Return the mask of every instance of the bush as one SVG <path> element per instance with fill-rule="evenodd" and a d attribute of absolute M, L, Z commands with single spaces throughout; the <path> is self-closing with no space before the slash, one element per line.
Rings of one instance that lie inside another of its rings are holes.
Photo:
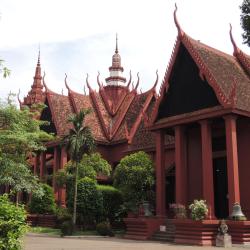
<path fill-rule="evenodd" d="M 58 207 L 56 211 L 57 222 L 57 226 L 58 224 L 59 226 L 65 221 L 70 221 L 72 220 L 72 216 L 70 212 L 69 212 L 67 208 L 59 207 Z"/>
<path fill-rule="evenodd" d="M 155 181 L 154 178 L 154 169 L 152 161 L 148 155 L 145 152 L 142 151 L 129 155 L 123 158 L 118 165 L 115 170 L 114 177 L 114 186 L 121 190 L 124 197 L 125 204 L 129 203 L 131 205 L 132 203 L 134 208 L 135 208 L 144 201 L 151 201 L 150 198 L 154 197 L 152 189 Z"/>
<path fill-rule="evenodd" d="M 31 201 L 29 206 L 29 210 L 31 213 L 46 214 L 55 214 L 56 210 L 56 205 L 54 197 L 53 189 L 48 185 L 46 184 L 41 184 L 43 191 L 44 194 L 42 196 L 34 194 L 32 196 Z"/>
<path fill-rule="evenodd" d="M 109 222 L 103 221 L 105 222 L 102 222 L 98 224 L 97 223 L 96 229 L 97 233 L 103 236 L 112 236 L 114 235 L 112 231 L 111 226 Z"/>
<path fill-rule="evenodd" d="M 27 230 L 28 227 L 26 223 L 26 213 L 25 209 L 21 206 L 16 206 L 8 200 L 8 196 L 6 195 L 2 195 L 4 196 L 0 196 L 0 250 L 17 250 L 21 249 L 21 239 Z"/>
<path fill-rule="evenodd" d="M 78 186 L 77 205 L 77 209 L 78 223 L 82 224 L 86 229 L 89 225 L 95 225 L 95 223 L 101 220 L 101 216 L 103 215 L 103 201 L 101 192 L 97 190 L 97 188 L 96 181 L 91 179 L 88 177 L 84 177 L 78 181 Z M 72 211 L 73 205 L 73 198 L 71 195 L 69 198 L 68 206 Z"/>
<path fill-rule="evenodd" d="M 97 191 L 98 189 L 101 193 L 103 198 L 103 216 L 109 220 L 111 224 L 117 219 L 120 219 L 118 218 L 117 218 L 120 211 L 121 206 L 123 202 L 122 195 L 122 193 L 117 189 L 111 186 L 99 185 L 97 185 Z"/>
<path fill-rule="evenodd" d="M 195 201 L 191 204 L 190 204 L 189 208 L 191 211 L 191 218 L 194 220 L 201 220 L 205 219 L 206 215 L 208 214 L 208 210 L 207 205 L 205 200 L 193 200 Z"/>
<path fill-rule="evenodd" d="M 60 229 L 61 227 L 61 236 L 71 235 L 73 234 L 74 226 L 71 220 L 66 220 L 68 221 L 65 221 L 62 223 Z"/>

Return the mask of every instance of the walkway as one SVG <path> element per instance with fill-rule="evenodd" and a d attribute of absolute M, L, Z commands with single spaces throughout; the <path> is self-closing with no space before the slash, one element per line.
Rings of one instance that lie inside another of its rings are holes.
<path fill-rule="evenodd" d="M 33 236 L 30 235 L 25 238 L 25 250 L 87 250 L 147 250 L 200 250 L 214 250 L 220 248 L 210 247 L 199 247 L 189 246 L 171 245 L 166 243 L 147 241 L 137 241 L 127 240 L 115 238 L 92 237 L 85 237 L 80 239 L 64 238 Z M 243 247 L 233 247 L 232 250 L 243 250 Z M 246 249 L 250 249 L 249 245 Z"/>

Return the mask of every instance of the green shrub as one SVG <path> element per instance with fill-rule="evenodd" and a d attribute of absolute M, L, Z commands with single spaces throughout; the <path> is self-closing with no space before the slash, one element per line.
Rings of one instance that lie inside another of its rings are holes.
<path fill-rule="evenodd" d="M 152 203 L 151 199 L 154 197 L 153 186 L 155 181 L 154 176 L 154 170 L 153 163 L 148 154 L 142 151 L 126 156 L 122 159 L 118 165 L 115 170 L 114 177 L 114 186 L 121 190 L 124 198 L 125 204 L 130 203 L 130 208 L 133 207 L 133 210 L 137 208 L 139 204 L 140 204 L 144 201 L 149 201 Z"/>
<path fill-rule="evenodd" d="M 112 231 L 111 226 L 109 222 L 103 221 L 105 222 L 102 222 L 98 224 L 97 223 L 96 230 L 99 235 L 106 236 L 112 236 L 114 235 Z"/>
<path fill-rule="evenodd" d="M 21 249 L 22 237 L 25 233 L 26 232 L 28 227 L 26 223 L 26 213 L 25 209 L 21 206 L 16 206 L 8 200 L 8 196 L 6 195 L 2 195 L 4 196 L 0 196 L 0 250 L 17 250 Z"/>
<path fill-rule="evenodd" d="M 208 214 L 208 210 L 207 205 L 205 200 L 193 200 L 195 201 L 191 204 L 190 204 L 189 208 L 191 211 L 191 218 L 194 220 L 201 220 L 205 219 L 207 214 Z"/>
<path fill-rule="evenodd" d="M 61 226 L 60 225 L 65 221 L 70 221 L 72 220 L 72 216 L 68 209 L 67 208 L 59 207 L 56 209 L 57 225 Z"/>
<path fill-rule="evenodd" d="M 32 196 L 31 201 L 29 205 L 29 209 L 30 213 L 47 214 L 54 214 L 56 211 L 56 206 L 53 190 L 49 185 L 45 184 L 41 184 L 43 191 L 44 194 L 42 196 L 34 194 Z"/>
<path fill-rule="evenodd" d="M 119 190 L 111 186 L 105 185 L 97 185 L 97 191 L 98 189 L 101 193 L 103 198 L 103 217 L 107 218 L 110 222 L 111 224 L 117 219 L 119 220 L 119 218 L 117 218 L 120 211 L 122 203 L 123 203 L 122 194 Z"/>
<path fill-rule="evenodd" d="M 74 226 L 72 222 L 72 220 L 68 220 L 66 221 L 65 221 L 62 223 L 60 229 L 61 227 L 61 236 L 71 235 L 73 234 Z"/>
<path fill-rule="evenodd" d="M 91 179 L 88 177 L 84 177 L 78 181 L 78 185 L 77 206 L 77 212 L 78 224 L 82 224 L 84 228 L 86 228 L 90 225 L 96 225 L 94 224 L 102 219 L 103 211 L 103 201 L 101 192 L 97 190 L 97 188 L 96 181 Z M 69 198 L 68 206 L 72 211 L 73 205 L 73 198 L 71 195 Z"/>

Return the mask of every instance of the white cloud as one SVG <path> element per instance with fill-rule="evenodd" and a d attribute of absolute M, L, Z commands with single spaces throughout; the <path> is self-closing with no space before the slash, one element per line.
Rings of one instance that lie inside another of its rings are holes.
<path fill-rule="evenodd" d="M 19 87 L 25 95 L 32 84 L 38 50 L 38 44 L 41 43 L 41 58 L 42 66 L 46 71 L 46 81 L 51 89 L 60 92 L 64 85 L 64 72 L 68 73 L 70 86 L 77 91 L 83 92 L 83 85 L 86 72 L 90 73 L 90 79 L 95 88 L 97 71 L 101 70 L 102 79 L 108 76 L 108 68 L 111 63 L 111 57 L 114 52 L 115 32 L 119 33 L 119 46 L 126 77 L 131 69 L 135 76 L 137 71 L 140 71 L 142 87 L 144 91 L 152 85 L 155 79 L 155 69 L 159 69 L 160 79 L 162 79 L 172 51 L 177 32 L 173 20 L 174 1 L 158 0 L 126 0 L 52 0 L 1 0 L 1 14 L 0 29 L 1 33 L 0 48 L 0 54 L 7 62 L 12 71 L 12 76 L 8 80 L 0 79 L 0 94 L 4 96 L 11 90 L 17 92 Z M 177 0 L 179 21 L 184 30 L 191 36 L 211 46 L 229 53 L 233 51 L 229 36 L 229 21 L 233 26 L 233 33 L 239 47 L 248 53 L 250 49 L 241 44 L 240 11 L 238 7 L 242 0 L 212 0 L 208 1 L 200 0 Z"/>

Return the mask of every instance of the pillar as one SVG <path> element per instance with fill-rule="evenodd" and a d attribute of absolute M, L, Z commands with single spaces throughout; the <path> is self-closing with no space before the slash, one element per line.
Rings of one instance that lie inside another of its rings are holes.
<path fill-rule="evenodd" d="M 64 186 L 65 187 L 60 187 L 59 190 L 59 198 L 58 196 L 59 205 L 62 207 L 66 207 L 66 187 Z M 60 169 L 63 169 L 65 165 L 67 162 L 67 153 L 65 147 L 63 147 L 61 148 L 60 161 Z"/>
<path fill-rule="evenodd" d="M 39 156 L 38 152 L 37 154 L 34 158 L 34 162 L 33 173 L 36 177 L 37 174 L 37 170 L 39 157 Z"/>
<path fill-rule="evenodd" d="M 43 181 L 44 179 L 45 170 L 46 160 L 46 152 L 41 152 L 40 155 L 40 181 Z"/>
<path fill-rule="evenodd" d="M 187 199 L 186 195 L 187 191 L 187 171 L 186 150 L 186 137 L 184 127 L 180 126 L 176 126 L 175 129 L 175 157 L 176 177 L 176 203 L 179 204 L 186 205 Z"/>
<path fill-rule="evenodd" d="M 224 117 L 225 121 L 226 139 L 227 170 L 228 180 L 228 186 L 229 208 L 229 214 L 231 214 L 233 206 L 233 204 L 237 202 L 240 203 L 240 194 L 239 183 L 238 162 L 237 141 L 236 120 L 237 117 L 234 115 L 228 115 Z"/>
<path fill-rule="evenodd" d="M 164 144 L 165 135 L 163 131 L 162 130 L 156 132 L 156 215 L 161 217 L 166 215 L 166 206 L 165 187 L 166 187 L 165 182 L 165 142 Z"/>
<path fill-rule="evenodd" d="M 209 212 L 208 213 L 208 219 L 213 219 L 215 218 L 214 213 L 214 193 L 213 172 L 213 166 L 212 147 L 212 143 L 211 126 L 210 122 L 208 120 L 204 120 L 200 122 L 201 128 L 201 134 L 202 156 L 202 177 L 203 193 L 203 197 L 206 201 L 208 205 Z"/>
<path fill-rule="evenodd" d="M 55 145 L 54 149 L 53 164 L 53 175 L 52 184 L 55 197 L 56 201 L 58 201 L 58 190 L 57 188 L 55 176 L 57 171 L 59 168 L 59 160 L 58 149 Z"/>

